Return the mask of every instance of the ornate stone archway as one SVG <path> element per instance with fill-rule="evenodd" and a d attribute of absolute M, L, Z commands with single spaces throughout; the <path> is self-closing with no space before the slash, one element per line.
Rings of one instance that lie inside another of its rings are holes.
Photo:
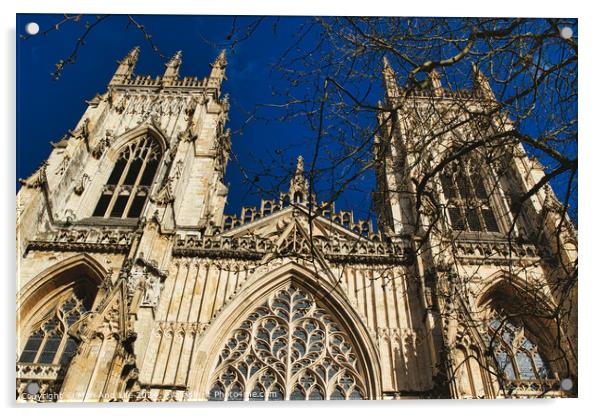
<path fill-rule="evenodd" d="M 338 286 L 317 279 L 310 270 L 292 262 L 259 278 L 241 292 L 211 323 L 193 354 L 193 367 L 190 374 L 190 400 L 207 400 L 216 384 L 224 387 L 224 394 L 238 391 L 236 385 L 226 381 L 232 374 L 229 369 L 235 369 L 235 379 L 229 380 L 240 385 L 240 398 L 249 400 L 264 399 L 266 394 L 273 394 L 275 399 L 380 399 L 381 382 L 380 367 L 377 351 L 366 327 Z M 289 342 L 280 342 L 284 336 L 290 337 Z"/>

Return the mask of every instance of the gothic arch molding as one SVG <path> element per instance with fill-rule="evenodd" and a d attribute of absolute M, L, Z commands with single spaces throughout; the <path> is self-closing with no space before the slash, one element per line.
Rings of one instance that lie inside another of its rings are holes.
<path fill-rule="evenodd" d="M 519 296 L 527 300 L 532 300 L 533 297 L 530 291 L 532 292 L 531 284 L 523 277 L 517 274 L 510 273 L 504 270 L 500 270 L 483 279 L 483 285 L 480 289 L 476 297 L 475 302 L 476 306 L 482 306 L 488 301 L 496 290 L 512 290 L 515 296 Z M 544 296 L 537 298 L 537 302 L 541 302 L 546 309 L 552 310 L 555 306 L 551 295 L 546 289 Z M 542 286 L 543 291 L 543 282 L 539 282 Z"/>
<path fill-rule="evenodd" d="M 169 147 L 169 141 L 158 128 L 151 124 L 146 124 L 135 128 L 122 134 L 116 138 L 108 153 L 108 157 L 113 161 L 115 160 L 121 150 L 127 143 L 140 137 L 146 135 L 150 136 L 158 142 L 161 147 L 161 151 L 164 153 Z"/>
<path fill-rule="evenodd" d="M 378 351 L 367 328 L 340 288 L 320 279 L 310 270 L 296 263 L 291 262 L 257 279 L 238 294 L 236 298 L 225 307 L 210 324 L 192 356 L 192 367 L 189 380 L 192 400 L 205 400 L 209 391 L 212 373 L 217 363 L 220 352 L 231 334 L 251 312 L 267 300 L 270 295 L 287 287 L 291 284 L 314 295 L 332 314 L 343 327 L 355 348 L 360 366 L 365 374 L 366 396 L 371 399 L 378 399 L 381 395 L 381 377 Z"/>
<path fill-rule="evenodd" d="M 475 300 L 475 304 L 480 314 L 486 321 L 494 311 L 504 310 L 507 314 L 514 315 L 518 323 L 524 326 L 525 330 L 533 340 L 537 342 L 538 347 L 548 359 L 552 370 L 560 374 L 566 374 L 574 364 L 573 357 L 569 354 L 570 348 L 565 342 L 566 337 L 562 330 L 555 322 L 553 318 L 555 307 L 551 294 L 541 288 L 533 289 L 532 284 L 519 275 L 511 274 L 506 271 L 500 271 L 488 277 L 479 295 Z M 558 339 L 563 346 L 564 352 L 558 349 Z"/>
<path fill-rule="evenodd" d="M 543 291 L 543 282 L 541 288 L 536 288 L 537 293 L 534 295 L 533 283 L 529 283 L 526 279 L 518 275 L 509 273 L 506 271 L 498 271 L 483 281 L 485 283 L 479 292 L 475 300 L 475 305 L 480 313 L 486 313 L 487 309 L 491 309 L 495 307 L 503 307 L 513 309 L 519 308 L 523 309 L 529 306 L 534 309 L 529 314 L 525 314 L 528 318 L 528 324 L 543 331 L 540 337 L 545 334 L 553 338 L 558 335 L 556 329 L 550 319 L 545 318 L 545 314 L 550 314 L 556 309 L 552 298 L 548 291 Z M 548 344 L 553 343 L 548 339 L 543 339 Z"/>
<path fill-rule="evenodd" d="M 37 275 L 21 289 L 17 295 L 17 306 L 18 340 L 22 340 L 28 333 L 29 326 L 43 315 L 48 305 L 64 292 L 74 289 L 82 289 L 89 293 L 97 294 L 100 286 L 108 274 L 102 265 L 90 255 L 82 253 L 56 263 Z"/>
<path fill-rule="evenodd" d="M 160 128 L 154 122 L 133 129 L 106 143 L 108 147 L 103 156 L 97 155 L 100 159 L 92 184 L 88 187 L 86 197 L 97 202 L 94 205 L 85 203 L 81 217 L 105 217 L 126 219 L 137 218 L 141 215 L 149 197 L 157 187 L 158 178 L 162 178 L 166 174 L 167 164 L 162 162 L 169 160 L 169 142 Z"/>

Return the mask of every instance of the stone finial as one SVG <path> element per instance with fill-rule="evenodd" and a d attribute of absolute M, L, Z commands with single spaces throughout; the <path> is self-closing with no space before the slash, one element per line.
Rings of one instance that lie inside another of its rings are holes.
<path fill-rule="evenodd" d="M 164 84 L 168 84 L 178 79 L 179 75 L 179 69 L 182 62 L 182 51 L 177 51 L 174 55 L 166 65 L 166 69 L 162 78 Z"/>
<path fill-rule="evenodd" d="M 305 177 L 304 172 L 304 159 L 300 154 L 297 159 L 296 171 L 290 183 L 289 195 L 291 202 L 299 204 L 307 202 L 309 193 L 309 185 L 308 181 Z"/>
<path fill-rule="evenodd" d="M 299 155 L 297 159 L 297 164 L 296 171 L 295 175 L 303 175 L 304 167 L 304 161 L 303 156 Z"/>
<path fill-rule="evenodd" d="M 433 68 L 429 73 L 429 78 L 432 90 L 433 90 L 434 95 L 439 96 L 443 95 L 443 89 L 441 81 L 441 76 L 437 70 Z"/>
<path fill-rule="evenodd" d="M 224 68 L 227 66 L 226 51 L 227 50 L 223 49 L 218 56 L 212 65 L 211 64 L 212 68 Z"/>
<path fill-rule="evenodd" d="M 121 84 L 130 78 L 133 73 L 136 64 L 139 56 L 140 51 L 140 47 L 136 45 L 122 60 L 118 61 L 118 67 L 111 80 L 109 85 Z"/>
<path fill-rule="evenodd" d="M 211 63 L 210 83 L 215 84 L 218 90 L 220 89 L 222 81 L 225 79 L 225 72 L 227 64 L 226 53 L 225 49 L 220 52 L 220 53 L 216 59 L 212 65 Z"/>
<path fill-rule="evenodd" d="M 394 71 L 393 70 L 387 57 L 385 56 L 383 56 L 383 74 L 390 75 L 395 75 Z"/>
<path fill-rule="evenodd" d="M 479 68 L 477 64 L 473 62 L 472 64 L 473 76 L 473 87 L 474 91 L 484 98 L 491 100 L 495 100 L 496 98 L 494 93 L 488 81 L 488 80 Z"/>
<path fill-rule="evenodd" d="M 386 98 L 399 97 L 399 87 L 396 79 L 396 75 L 389 62 L 388 58 L 385 56 L 383 56 L 383 68 L 382 72 Z"/>

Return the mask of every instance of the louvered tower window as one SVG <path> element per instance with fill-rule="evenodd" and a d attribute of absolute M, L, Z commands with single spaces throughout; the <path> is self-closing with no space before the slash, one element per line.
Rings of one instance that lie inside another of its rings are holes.
<path fill-rule="evenodd" d="M 140 216 L 156 174 L 161 157 L 161 150 L 159 145 L 151 136 L 146 136 L 130 143 L 122 149 L 107 182 L 104 186 L 103 190 L 94 212 L 92 216 L 99 217 L 130 218 L 136 218 Z"/>
<path fill-rule="evenodd" d="M 440 176 L 441 183 L 444 195 L 447 201 L 447 212 L 451 228 L 455 230 L 474 231 L 499 232 L 499 227 L 491 203 L 492 193 L 487 190 L 482 174 L 479 170 L 461 161 L 449 166 Z"/>

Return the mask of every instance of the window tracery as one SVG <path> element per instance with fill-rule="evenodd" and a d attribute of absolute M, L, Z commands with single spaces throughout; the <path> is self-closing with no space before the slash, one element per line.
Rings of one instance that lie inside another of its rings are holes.
<path fill-rule="evenodd" d="M 318 306 L 311 295 L 293 285 L 273 295 L 268 301 L 254 311 L 233 334 L 222 350 L 212 377 L 208 400 L 360 400 L 366 397 L 364 380 L 360 372 L 358 360 L 353 347 L 347 336 L 326 311 Z"/>
<path fill-rule="evenodd" d="M 489 323 L 488 334 L 486 337 L 487 344 L 492 346 L 499 371 L 503 374 L 503 378 L 508 381 L 540 381 L 552 378 L 552 374 L 546 361 L 540 353 L 536 344 L 530 339 L 524 328 L 518 325 L 502 313 L 495 312 Z"/>
<path fill-rule="evenodd" d="M 52 314 L 40 323 L 34 326 L 19 358 L 19 363 L 38 364 L 48 364 L 64 366 L 68 364 L 75 353 L 78 345 L 77 341 L 67 333 L 69 329 L 83 314 L 89 310 L 86 302 L 75 294 L 72 294 L 68 299 L 61 303 L 55 309 Z"/>
<path fill-rule="evenodd" d="M 143 137 L 126 145 L 121 152 L 105 185 L 93 214 L 98 217 L 133 218 L 139 217 L 149 194 L 149 190 L 154 180 L 161 157 L 161 150 L 159 144 L 150 136 Z"/>
<path fill-rule="evenodd" d="M 451 226 L 453 230 L 499 232 L 499 226 L 491 202 L 492 193 L 488 191 L 482 174 L 479 169 L 471 163 L 461 160 L 449 165 L 440 177 L 443 193 L 447 202 L 447 210 Z"/>

